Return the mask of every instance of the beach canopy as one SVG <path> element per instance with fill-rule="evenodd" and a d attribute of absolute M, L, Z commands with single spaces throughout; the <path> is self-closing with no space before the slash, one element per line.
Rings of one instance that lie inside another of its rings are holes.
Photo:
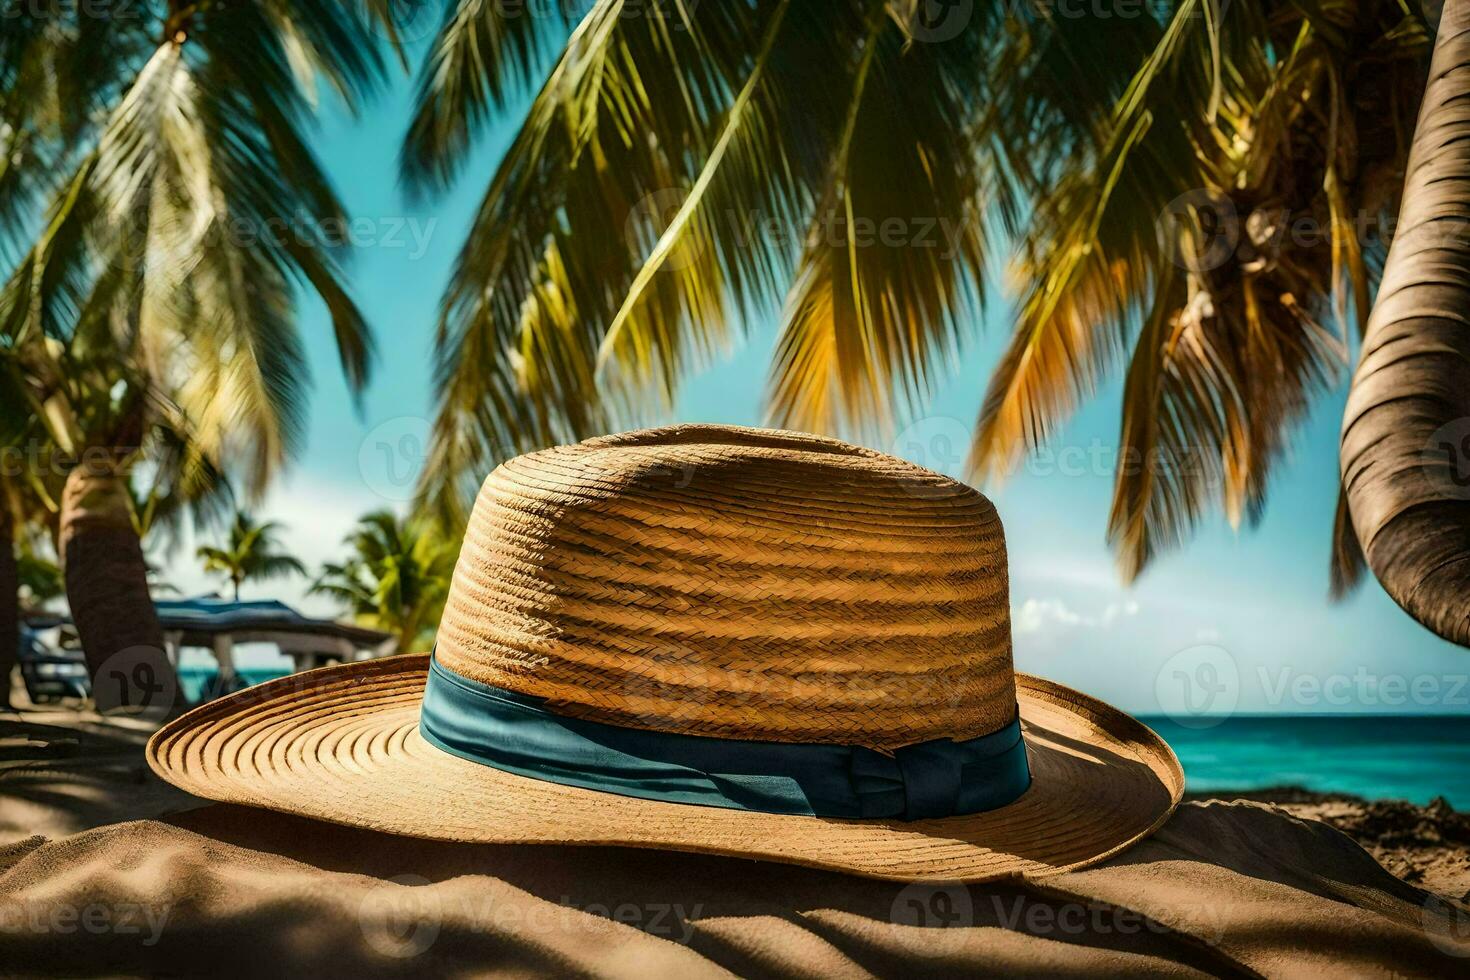
<path fill-rule="evenodd" d="M 162 628 L 179 645 L 212 647 L 217 636 L 233 635 L 238 643 L 253 638 L 268 638 L 272 633 L 346 641 L 351 646 L 376 650 L 394 638 L 387 632 L 328 619 L 313 618 L 278 600 L 235 601 L 212 595 L 203 595 L 188 598 L 155 600 L 155 609 Z M 24 616 L 26 626 L 34 632 L 73 623 L 68 614 L 45 611 Z"/>
<path fill-rule="evenodd" d="M 237 684 L 233 650 L 238 644 L 271 643 L 292 660 L 296 672 L 341 662 L 382 656 L 392 652 L 396 638 L 383 631 L 327 619 L 313 618 L 278 600 L 237 601 L 209 595 L 154 601 L 170 660 L 176 664 L 182 647 L 199 647 L 210 651 L 219 665 L 220 675 L 228 680 L 223 689 L 233 689 Z M 28 689 L 34 699 L 67 695 L 84 696 L 90 688 L 81 669 L 81 651 L 73 645 L 54 648 L 37 645 L 22 655 Z M 25 616 L 26 629 L 33 633 L 73 624 L 68 614 L 47 612 Z M 56 666 L 40 668 L 51 672 L 40 676 L 37 666 L 43 661 L 78 671 L 65 685 L 57 681 Z"/>
<path fill-rule="evenodd" d="M 308 617 L 285 603 L 275 600 L 236 601 L 215 596 L 198 596 L 184 599 L 161 599 L 154 603 L 164 633 L 179 633 L 181 644 L 211 646 L 213 637 L 223 634 L 256 634 L 283 633 L 340 638 L 360 647 L 376 648 L 393 637 L 385 632 L 326 619 Z"/>

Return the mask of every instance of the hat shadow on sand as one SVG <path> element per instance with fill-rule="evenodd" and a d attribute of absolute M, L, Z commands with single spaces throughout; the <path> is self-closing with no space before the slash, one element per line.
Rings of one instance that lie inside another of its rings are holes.
<path fill-rule="evenodd" d="M 470 875 L 493 878 L 547 902 L 606 915 L 620 907 L 677 909 L 703 923 L 712 920 L 781 920 L 824 940 L 872 969 L 897 975 L 911 966 L 877 935 L 855 950 L 854 930 L 835 921 L 847 917 L 943 930 L 953 927 L 1005 929 L 1087 947 L 1157 957 L 1225 977 L 1240 972 L 1234 960 L 1196 937 L 1172 929 L 1131 908 L 1113 906 L 1142 924 L 1134 931 L 1058 930 L 1052 923 L 1080 901 L 1090 907 L 1110 905 L 1060 887 L 1022 882 L 908 884 L 860 878 L 835 872 L 733 857 L 624 847 L 539 844 L 471 844 L 405 837 L 230 804 L 214 804 L 167 817 L 165 822 L 216 841 L 280 856 L 321 870 L 398 881 L 408 878 L 431 885 Z M 694 952 L 745 975 L 761 975 L 760 963 L 751 961 L 741 970 L 742 948 L 725 940 L 720 929 L 694 929 L 686 943 Z M 934 905 L 952 909 L 959 902 L 961 922 L 934 913 Z"/>

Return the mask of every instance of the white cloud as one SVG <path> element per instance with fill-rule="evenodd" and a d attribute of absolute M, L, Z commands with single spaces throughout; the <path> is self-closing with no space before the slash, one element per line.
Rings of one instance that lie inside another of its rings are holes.
<path fill-rule="evenodd" d="M 306 594 L 323 561 L 339 561 L 347 555 L 343 540 L 363 514 L 388 507 L 397 511 L 402 508 L 364 489 L 359 483 L 327 481 L 297 473 L 275 483 L 259 506 L 250 511 L 258 521 L 273 520 L 282 525 L 278 535 L 281 546 L 303 562 L 311 578 L 294 577 L 245 584 L 241 594 L 244 599 L 279 599 L 311 615 L 336 616 L 342 611 L 332 599 Z M 205 575 L 195 551 L 199 543 L 213 542 L 224 534 L 223 529 L 203 539 L 183 533 L 178 546 L 167 556 L 154 555 L 150 559 L 159 565 L 162 580 L 175 587 L 183 597 L 225 591 L 228 587 L 218 575 Z"/>
<path fill-rule="evenodd" d="M 1027 599 L 1018 609 L 1014 610 L 1012 620 L 1014 633 L 1023 634 L 1040 632 L 1050 623 L 1065 625 L 1075 625 L 1080 617 L 1068 608 L 1059 599 Z"/>
<path fill-rule="evenodd" d="M 1085 589 L 1116 591 L 1119 585 L 1119 577 L 1115 566 L 1105 553 L 1097 557 L 1037 549 L 1021 554 L 1013 552 L 1011 556 L 1011 576 L 1013 582 L 1042 583 Z"/>
<path fill-rule="evenodd" d="M 1076 627 L 1095 628 L 1108 628 L 1121 619 L 1134 616 L 1140 611 L 1138 602 L 1131 600 L 1109 603 L 1096 615 L 1079 613 L 1057 598 L 1037 599 L 1026 599 L 1019 607 L 1013 610 L 1013 632 L 1017 634 L 1038 633 L 1051 628 L 1067 629 Z"/>
<path fill-rule="evenodd" d="M 1110 625 L 1119 618 L 1135 616 L 1140 608 L 1138 602 L 1133 600 L 1127 600 L 1122 602 L 1111 602 L 1106 606 L 1100 619 L 1100 625 L 1105 627 Z"/>

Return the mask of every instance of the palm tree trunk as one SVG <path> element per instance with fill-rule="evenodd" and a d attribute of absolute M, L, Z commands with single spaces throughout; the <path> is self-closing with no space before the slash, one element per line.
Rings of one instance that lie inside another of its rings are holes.
<path fill-rule="evenodd" d="M 1339 462 L 1352 520 L 1367 563 L 1390 596 L 1414 618 L 1442 637 L 1470 646 L 1470 395 L 1470 0 L 1446 0 L 1443 10 L 1429 77 L 1410 154 L 1400 214 L 1345 413 Z"/>
<path fill-rule="evenodd" d="M 415 608 L 409 615 L 400 632 L 399 636 L 397 653 L 402 654 L 412 653 L 422 619 L 422 608 Z"/>
<path fill-rule="evenodd" d="M 118 708 L 164 715 L 183 703 L 177 678 L 164 650 L 163 634 L 149 592 L 146 567 L 140 541 L 132 525 L 124 479 L 117 471 L 92 464 L 76 468 L 67 477 L 62 500 L 60 544 L 67 598 L 84 651 L 99 711 Z"/>
<path fill-rule="evenodd" d="M 10 709 L 11 679 L 14 667 L 18 664 L 19 646 L 19 574 L 15 544 L 15 530 L 12 515 L 7 501 L 0 494 L 0 709 Z"/>

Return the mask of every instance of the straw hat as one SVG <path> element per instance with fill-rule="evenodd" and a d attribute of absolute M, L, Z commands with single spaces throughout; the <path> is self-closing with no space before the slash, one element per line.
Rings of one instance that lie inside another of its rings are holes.
<path fill-rule="evenodd" d="M 745 856 L 901 880 L 976 880 L 1051 873 L 1101 861 L 1159 828 L 1182 796 L 1183 775 L 1171 750 L 1146 726 L 1089 696 L 1013 671 L 1005 544 L 993 504 L 969 486 L 882 454 L 810 435 L 729 427 L 681 426 L 602 438 L 512 459 L 486 480 L 468 525 L 434 653 L 349 664 L 282 678 L 199 707 L 161 729 L 148 744 L 149 763 L 163 778 L 196 795 L 411 836 L 474 842 L 624 845 Z"/>

